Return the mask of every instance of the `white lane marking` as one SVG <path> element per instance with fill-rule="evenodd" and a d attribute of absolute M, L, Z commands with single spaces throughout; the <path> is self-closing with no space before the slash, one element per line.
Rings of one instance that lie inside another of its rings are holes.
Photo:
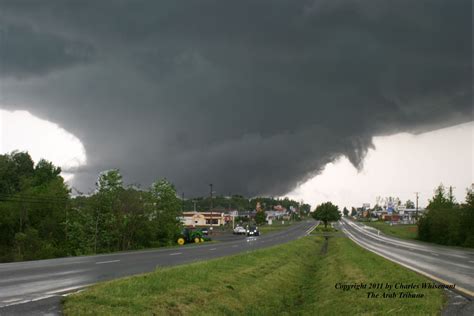
<path fill-rule="evenodd" d="M 349 236 L 350 239 L 363 248 L 389 260 L 416 272 L 443 284 L 449 285 L 453 283 L 437 277 L 429 273 L 417 268 L 410 264 L 401 262 L 401 261 L 387 255 L 387 251 L 383 251 L 382 249 L 377 249 L 364 241 L 360 240 L 351 233 L 350 233 L 348 229 L 345 229 L 345 233 Z M 464 288 L 457 286 L 456 289 L 470 296 L 474 296 L 474 292 L 468 290 Z"/>
<path fill-rule="evenodd" d="M 238 245 L 234 245 L 232 246 L 233 248 L 240 247 Z"/>
<path fill-rule="evenodd" d="M 379 236 L 363 228 L 365 225 L 353 223 L 352 221 L 345 219 L 341 220 L 351 226 L 357 230 L 370 236 L 375 237 L 374 239 L 378 239 L 383 242 L 389 243 L 398 247 L 400 246 L 419 250 L 427 252 L 430 252 L 431 249 L 428 247 L 423 245 L 419 245 L 405 241 L 391 239 L 383 236 Z M 458 254 L 453 253 L 454 250 L 449 250 L 449 253 L 445 250 L 441 250 L 445 256 L 449 256 L 467 259 L 469 258 L 464 255 Z"/>
<path fill-rule="evenodd" d="M 75 290 L 82 289 L 86 287 L 93 285 L 91 284 L 85 284 L 87 285 L 82 285 L 70 287 L 58 289 L 53 291 L 48 292 L 45 294 L 58 294 L 64 292 L 70 292 Z"/>
<path fill-rule="evenodd" d="M 320 223 L 316 224 L 308 229 L 306 232 L 306 235 L 310 235 L 312 231 L 316 229 L 316 228 L 319 224 Z"/>
<path fill-rule="evenodd" d="M 431 255 L 438 256 L 440 256 L 438 254 L 431 252 Z"/>
<path fill-rule="evenodd" d="M 474 263 L 474 261 L 469 261 L 470 263 Z"/>
<path fill-rule="evenodd" d="M 46 296 L 42 296 L 32 299 L 31 302 L 33 302 L 45 299 L 56 296 L 57 295 L 44 295 Z"/>
<path fill-rule="evenodd" d="M 0 305 L 0 308 L 2 308 L 10 306 L 19 305 L 27 303 L 34 302 L 41 300 L 50 298 L 55 296 L 57 295 L 46 295 L 38 297 L 37 297 L 33 299 L 19 300 L 15 300 L 17 301 L 4 305 Z"/>
<path fill-rule="evenodd" d="M 97 262 L 94 264 L 102 264 L 113 263 L 121 261 L 122 260 L 112 260 L 108 261 Z"/>
<path fill-rule="evenodd" d="M 213 251 L 217 249 L 218 248 L 212 248 L 208 250 Z"/>
<path fill-rule="evenodd" d="M 11 303 L 23 300 L 20 298 L 13 298 L 15 299 L 11 299 L 2 301 L 4 303 Z"/>
<path fill-rule="evenodd" d="M 168 255 L 170 255 L 171 256 L 180 255 L 183 253 L 172 253 Z"/>

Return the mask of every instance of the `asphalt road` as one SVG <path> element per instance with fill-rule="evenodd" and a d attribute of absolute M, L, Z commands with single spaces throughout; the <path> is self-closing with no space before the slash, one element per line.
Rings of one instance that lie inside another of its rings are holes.
<path fill-rule="evenodd" d="M 474 251 L 468 249 L 438 246 L 420 242 L 404 240 L 392 237 L 379 233 L 377 229 L 351 221 L 343 218 L 338 224 L 346 234 L 350 238 L 361 246 L 390 260 L 398 263 L 404 266 L 441 283 L 448 284 L 455 284 L 457 291 L 467 297 L 474 298 Z"/>
<path fill-rule="evenodd" d="M 60 303 L 62 296 L 79 290 L 97 282 L 114 279 L 126 276 L 153 271 L 158 267 L 182 264 L 230 255 L 276 245 L 305 236 L 317 223 L 312 220 L 307 220 L 282 231 L 258 237 L 241 237 L 231 241 L 153 250 L 139 251 L 90 256 L 64 258 L 14 263 L 0 264 L 0 315 L 54 315 L 60 313 Z"/>

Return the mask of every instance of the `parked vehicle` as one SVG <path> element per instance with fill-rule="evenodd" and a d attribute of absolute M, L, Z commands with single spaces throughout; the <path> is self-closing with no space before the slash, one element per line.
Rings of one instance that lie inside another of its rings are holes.
<path fill-rule="evenodd" d="M 254 226 L 250 226 L 246 231 L 247 236 L 259 236 L 260 234 L 259 229 L 258 231 L 258 227 Z"/>
<path fill-rule="evenodd" d="M 198 229 L 192 229 L 186 228 L 182 230 L 183 231 L 179 235 L 176 240 L 177 240 L 178 245 L 183 245 L 186 243 L 198 243 L 206 241 L 210 241 L 211 239 L 203 234 L 202 230 Z"/>
<path fill-rule="evenodd" d="M 246 229 L 244 227 L 240 226 L 236 226 L 234 229 L 233 233 L 239 235 L 244 234 L 242 235 L 246 234 Z"/>
<path fill-rule="evenodd" d="M 209 229 L 206 227 L 202 227 L 204 228 L 200 228 L 201 232 L 205 235 L 207 235 L 205 236 L 209 235 Z"/>

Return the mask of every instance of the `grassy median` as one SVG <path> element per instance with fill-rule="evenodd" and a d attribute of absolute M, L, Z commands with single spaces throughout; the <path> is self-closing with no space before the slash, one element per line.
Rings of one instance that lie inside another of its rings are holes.
<path fill-rule="evenodd" d="M 379 230 L 383 233 L 387 235 L 396 237 L 404 239 L 417 239 L 417 224 L 402 224 L 394 225 L 390 226 L 384 222 L 378 221 L 376 222 L 364 222 L 365 225 L 373 227 Z"/>
<path fill-rule="evenodd" d="M 292 221 L 293 222 L 285 221 L 274 221 L 272 225 L 264 224 L 266 225 L 258 226 L 258 227 L 261 234 L 266 234 L 274 232 L 276 232 L 289 228 L 289 227 L 298 222 Z M 284 224 L 281 223 L 284 222 Z"/>
<path fill-rule="evenodd" d="M 439 314 L 444 302 L 444 293 L 440 290 L 416 290 L 411 292 L 423 294 L 424 298 L 367 298 L 367 290 L 355 290 L 345 291 L 335 288 L 336 283 L 349 284 L 394 283 L 418 284 L 429 280 L 363 249 L 346 238 L 336 237 L 330 239 L 326 254 L 321 253 L 324 238 L 317 236 L 310 236 L 287 244 L 262 250 L 209 261 L 168 268 L 159 269 L 152 273 L 99 284 L 83 292 L 67 297 L 64 306 L 64 312 L 68 315 L 240 315 L 334 315 L 356 314 L 383 315 L 388 313 L 410 315 L 420 314 L 427 315 Z M 383 294 L 385 290 L 375 290 L 374 293 Z"/>

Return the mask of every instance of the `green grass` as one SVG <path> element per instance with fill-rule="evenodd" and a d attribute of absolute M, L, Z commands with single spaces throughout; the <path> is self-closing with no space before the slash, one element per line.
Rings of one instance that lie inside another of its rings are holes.
<path fill-rule="evenodd" d="M 282 222 L 281 220 L 279 221 L 273 221 L 273 224 L 271 225 L 266 224 L 261 226 L 258 226 L 258 228 L 261 234 L 268 234 L 268 233 L 280 231 L 285 229 L 297 222 L 293 221 L 289 222 L 290 221 L 284 221 L 286 223 L 282 224 L 280 223 Z"/>
<path fill-rule="evenodd" d="M 445 301 L 442 290 L 415 290 L 426 295 L 421 299 L 368 299 L 365 290 L 344 291 L 335 289 L 335 283 L 346 283 L 361 282 L 368 283 L 389 282 L 418 283 L 428 281 L 423 277 L 361 248 L 346 238 L 330 238 L 327 255 L 320 252 L 323 242 L 323 237 L 311 236 L 287 244 L 253 252 L 197 263 L 162 269 L 152 273 L 99 284 L 83 292 L 66 297 L 64 308 L 65 315 L 352 315 L 356 314 L 375 315 L 383 315 L 390 313 L 401 315 L 438 315 Z M 375 293 L 382 293 L 381 289 Z"/>
<path fill-rule="evenodd" d="M 329 223 L 327 227 L 324 227 L 324 224 L 320 223 L 312 232 L 312 234 L 319 234 L 329 232 L 338 232 L 338 230 L 330 225 Z"/>
<path fill-rule="evenodd" d="M 376 222 L 364 222 L 365 225 L 373 227 L 380 230 L 384 234 L 404 239 L 417 239 L 417 224 L 402 224 L 390 226 L 390 225 L 383 222 L 378 221 Z"/>

